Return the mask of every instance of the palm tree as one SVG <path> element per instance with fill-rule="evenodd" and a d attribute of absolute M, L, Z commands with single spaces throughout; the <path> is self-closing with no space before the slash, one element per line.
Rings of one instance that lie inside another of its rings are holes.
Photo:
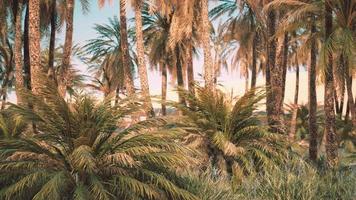
<path fill-rule="evenodd" d="M 15 138 L 0 141 L 1 160 L 0 165 L 2 178 L 0 195 L 2 199 L 21 199 L 25 198 L 36 199 L 63 199 L 113 199 L 179 199 L 194 200 L 198 198 L 176 183 L 180 176 L 175 171 L 175 167 L 184 167 L 193 160 L 185 156 L 189 150 L 172 141 L 176 138 L 163 129 L 157 129 L 154 134 L 150 126 L 157 126 L 158 121 L 143 122 L 127 129 L 120 129 L 117 125 L 124 117 L 137 109 L 138 105 L 131 99 L 123 100 L 113 107 L 109 98 L 101 102 L 96 102 L 90 97 L 77 95 L 73 104 L 67 104 L 64 99 L 60 96 L 56 87 L 50 85 L 49 81 L 45 83 L 47 87 L 37 88 L 40 96 L 27 93 L 23 93 L 25 99 L 32 102 L 37 109 L 33 111 L 25 106 L 12 105 L 9 109 L 14 118 L 19 117 L 28 122 L 33 121 L 41 134 L 39 137 L 22 134 Z"/>
<path fill-rule="evenodd" d="M 156 12 L 151 15 L 146 8 L 143 12 L 143 19 L 144 31 L 143 29 L 145 44 L 148 49 L 147 53 L 151 66 L 159 66 L 155 69 L 160 71 L 162 80 L 161 83 L 162 90 L 161 97 L 161 111 L 162 115 L 166 115 L 166 107 L 167 85 L 167 74 L 168 70 L 171 70 L 174 65 L 174 58 L 175 56 L 173 51 L 167 47 L 169 39 L 169 33 L 171 22 L 167 17 L 161 15 L 160 13 Z"/>
<path fill-rule="evenodd" d="M 333 56 L 330 47 L 325 46 L 325 62 L 326 64 L 324 73 L 325 75 L 325 81 L 324 98 L 325 122 L 326 146 L 327 162 L 330 167 L 336 167 L 338 160 L 338 144 L 336 136 L 335 122 L 334 101 L 334 97 L 333 92 L 334 88 L 333 67 Z M 330 45 L 332 39 L 331 36 L 333 26 L 332 5 L 331 1 L 327 0 L 325 2 L 325 45 Z"/>
<path fill-rule="evenodd" d="M 248 71 L 251 70 L 251 88 L 256 88 L 256 83 L 258 71 L 258 67 L 257 66 L 258 62 L 263 63 L 262 55 L 261 51 L 264 48 L 263 39 L 264 38 L 262 33 L 264 28 L 261 24 L 261 22 L 258 18 L 256 12 L 260 11 L 253 8 L 249 1 L 220 0 L 221 3 L 210 11 L 210 15 L 213 19 L 217 19 L 218 17 L 227 13 L 229 17 L 222 25 L 226 27 L 222 36 L 220 36 L 222 40 L 227 40 L 229 41 L 228 45 L 232 45 L 237 42 L 238 47 L 236 51 L 235 55 L 233 59 L 235 66 L 237 61 L 241 71 L 241 75 L 248 77 Z M 225 46 L 224 49 L 228 49 Z"/>
<path fill-rule="evenodd" d="M 309 142 L 309 158 L 315 162 L 318 154 L 318 138 L 317 115 L 317 99 L 316 90 L 317 62 L 318 48 L 321 38 L 317 36 L 322 34 L 319 30 L 323 29 L 317 26 L 323 19 L 322 13 L 324 12 L 323 7 L 323 1 L 291 1 L 275 0 L 269 5 L 277 9 L 281 6 L 287 7 L 290 9 L 286 14 L 285 18 L 281 23 L 281 32 L 289 31 L 290 33 L 298 32 L 300 36 L 297 36 L 299 41 L 301 41 L 301 45 L 299 48 L 299 56 L 304 57 L 309 60 L 308 71 L 308 104 L 309 116 L 308 120 Z"/>
<path fill-rule="evenodd" d="M 349 107 L 351 114 L 354 128 L 356 125 L 356 106 L 353 98 L 352 83 L 352 67 L 351 67 L 354 62 L 354 58 L 355 52 L 354 53 L 355 45 L 354 37 L 352 34 L 355 28 L 352 24 L 355 24 L 355 17 L 352 16 L 356 13 L 356 2 L 349 0 L 344 1 L 338 0 L 333 2 L 332 7 L 333 11 L 335 14 L 335 29 L 333 30 L 336 37 L 334 42 L 337 46 L 336 50 L 337 52 L 336 54 L 339 58 L 338 57 L 341 70 L 338 71 L 345 72 L 341 76 L 341 82 L 346 83 L 346 89 L 349 101 Z M 343 98 L 342 98 L 345 91 L 344 89 L 345 87 L 341 87 L 344 91 L 342 91 L 340 107 L 342 109 L 338 109 L 342 112 Z M 345 84 L 341 84 L 342 86 Z M 343 80 L 346 79 L 346 81 Z"/>
<path fill-rule="evenodd" d="M 40 59 L 41 61 L 40 34 L 40 1 L 38 0 L 32 0 L 28 2 L 29 12 L 29 18 L 31 19 L 29 22 L 29 35 L 29 51 L 30 59 L 31 81 L 31 87 L 34 94 L 37 95 L 39 91 L 38 90 L 41 85 L 40 80 L 42 76 L 43 78 L 43 71 L 41 67 Z"/>
<path fill-rule="evenodd" d="M 208 13 L 209 13 L 208 8 L 208 0 L 202 0 L 200 5 L 201 9 L 202 27 L 202 31 L 201 35 L 202 39 L 201 40 L 203 48 L 204 54 L 204 75 L 205 83 L 207 87 L 213 89 L 214 79 L 212 58 L 210 48 L 211 50 L 210 43 L 210 23 Z"/>
<path fill-rule="evenodd" d="M 280 86 L 282 80 L 282 76 L 281 69 L 277 68 L 276 64 L 277 48 L 277 41 L 275 37 L 276 33 L 276 26 L 277 20 L 276 11 L 273 9 L 269 9 L 267 12 L 267 55 L 266 76 L 266 80 L 267 96 L 266 101 L 267 115 L 268 123 L 270 127 L 272 132 L 277 132 L 281 133 L 284 131 L 280 129 L 282 125 L 281 112 L 281 107 L 280 103 L 277 98 L 281 98 L 282 92 L 281 94 Z M 266 2 L 272 2 L 270 0 Z"/>
<path fill-rule="evenodd" d="M 96 24 L 94 28 L 98 36 L 97 38 L 88 40 L 86 45 L 83 48 L 86 55 L 82 59 L 89 67 L 90 71 L 94 73 L 95 82 L 100 82 L 104 88 L 104 97 L 116 91 L 123 90 L 124 88 L 124 67 L 122 59 L 121 37 L 120 32 L 121 26 L 119 21 L 117 17 L 109 18 L 109 23 L 104 25 Z M 134 66 L 135 54 L 131 48 L 129 49 L 130 57 L 130 66 Z M 132 38 L 134 34 L 129 34 L 129 37 Z M 134 67 L 130 67 L 131 70 Z"/>
<path fill-rule="evenodd" d="M 264 128 L 255 112 L 259 103 L 265 96 L 263 91 L 257 90 L 248 92 L 243 96 L 237 99 L 235 105 L 231 104 L 233 100 L 227 97 L 220 91 L 213 91 L 209 88 L 196 87 L 196 94 L 187 93 L 185 98 L 195 106 L 188 106 L 180 104 L 175 104 L 175 107 L 183 112 L 183 114 L 188 118 L 187 122 L 183 120 L 182 124 L 189 124 L 197 129 L 197 133 L 201 137 L 201 141 L 203 141 L 214 168 L 223 169 L 220 162 L 224 162 L 228 172 L 231 175 L 237 176 L 254 172 L 257 169 L 266 169 L 283 160 L 283 144 L 279 142 L 282 141 L 279 135 L 270 133 Z"/>
<path fill-rule="evenodd" d="M 57 0 L 53 0 L 51 1 L 50 10 L 50 25 L 51 29 L 50 38 L 49 52 L 48 71 L 48 76 L 53 79 L 55 78 L 54 65 L 55 42 L 56 38 L 57 24 L 57 18 L 58 14 L 57 9 Z M 56 81 L 55 79 L 54 81 Z"/>
<path fill-rule="evenodd" d="M 176 78 L 178 87 L 179 102 L 185 103 L 185 99 L 182 90 L 185 86 L 184 83 L 184 79 L 183 75 L 192 61 L 190 56 L 185 57 L 193 51 L 194 53 L 194 39 L 185 39 L 181 41 L 175 42 L 174 47 L 170 47 L 172 38 L 170 31 L 173 25 L 172 22 L 174 14 L 172 12 L 170 16 L 165 16 L 159 12 L 154 12 L 151 16 L 147 8 L 143 13 L 144 32 L 145 42 L 149 50 L 148 55 L 150 61 L 153 66 L 159 66 L 162 74 L 162 112 L 165 113 L 165 105 L 167 86 L 167 70 L 169 71 L 173 78 Z M 191 86 L 189 91 L 193 91 Z M 190 80 L 192 82 L 191 77 Z"/>
<path fill-rule="evenodd" d="M 66 96 L 66 91 L 68 80 L 65 79 L 65 77 L 69 77 L 67 75 L 70 64 L 71 60 L 71 51 L 73 44 L 73 19 L 75 3 L 75 0 L 67 0 L 65 3 L 65 18 L 66 26 L 65 41 L 63 54 L 62 63 L 63 67 L 61 67 L 61 73 L 62 75 L 58 81 L 58 88 L 62 96 Z M 88 12 L 89 8 L 89 3 L 91 2 L 84 0 L 80 0 L 83 12 Z"/>
<path fill-rule="evenodd" d="M 22 57 L 22 31 L 21 27 L 22 23 L 22 16 L 23 4 L 22 0 L 20 0 L 16 2 L 17 4 L 15 22 L 15 39 L 14 50 L 15 70 L 15 78 L 16 80 L 15 85 L 17 100 L 18 103 L 21 103 L 20 92 L 21 88 L 24 88 L 23 66 Z"/>
<path fill-rule="evenodd" d="M 127 25 L 126 6 L 126 0 L 120 0 L 120 22 L 121 26 L 120 33 L 121 39 L 122 57 L 122 61 L 124 66 L 125 84 L 128 95 L 131 95 L 135 93 L 134 84 L 129 63 L 130 63 L 129 56 L 129 46 L 127 36 L 128 28 L 127 30 Z"/>
<path fill-rule="evenodd" d="M 134 2 L 135 18 L 136 38 L 138 67 L 138 70 L 140 79 L 142 94 L 145 99 L 145 103 L 146 111 L 147 115 L 150 117 L 154 116 L 154 112 L 150 96 L 149 84 L 148 83 L 147 69 L 145 63 L 144 47 L 144 43 L 142 23 L 142 11 L 143 1 L 141 0 L 137 0 Z"/>

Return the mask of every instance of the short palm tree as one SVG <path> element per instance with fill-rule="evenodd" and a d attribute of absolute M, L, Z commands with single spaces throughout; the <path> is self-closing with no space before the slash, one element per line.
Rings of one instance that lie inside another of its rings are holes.
<path fill-rule="evenodd" d="M 27 92 L 22 95 L 36 107 L 35 111 L 23 106 L 13 105 L 8 109 L 17 117 L 21 117 L 29 123 L 33 122 L 38 133 L 32 134 L 23 134 L 16 138 L 0 140 L 0 163 L 1 185 L 0 199 L 139 199 L 197 199 L 196 196 L 176 185 L 169 177 L 177 177 L 176 168 L 185 166 L 192 160 L 182 155 L 187 155 L 187 149 L 173 142 L 174 137 L 162 129 L 155 132 L 146 130 L 145 121 L 127 129 L 121 129 L 117 126 L 124 118 L 128 114 L 137 108 L 137 104 L 130 100 L 123 100 L 113 107 L 110 99 L 99 103 L 87 96 L 77 95 L 74 104 L 67 104 L 57 91 L 56 87 L 49 86 L 40 88 L 38 97 Z"/>
<path fill-rule="evenodd" d="M 269 133 L 260 121 L 255 112 L 258 106 L 258 102 L 264 98 L 264 92 L 256 90 L 248 92 L 243 96 L 237 99 L 235 105 L 232 104 L 233 100 L 227 97 L 220 91 L 215 93 L 207 88 L 197 87 L 195 95 L 187 93 L 187 100 L 190 101 L 192 106 L 187 106 L 175 103 L 175 107 L 182 111 L 187 118 L 187 122 L 185 123 L 195 127 L 205 143 L 208 150 L 208 154 L 212 162 L 212 166 L 218 168 L 221 162 L 225 163 L 226 168 L 230 175 L 240 175 L 246 173 L 251 173 L 255 171 L 275 166 L 275 164 L 283 160 L 284 155 L 283 151 L 284 147 L 280 135 Z"/>

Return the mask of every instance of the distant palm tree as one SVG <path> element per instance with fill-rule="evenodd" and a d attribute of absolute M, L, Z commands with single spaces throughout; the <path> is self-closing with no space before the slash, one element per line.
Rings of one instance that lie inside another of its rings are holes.
<path fill-rule="evenodd" d="M 58 88 L 62 96 L 66 96 L 66 86 L 68 82 L 65 78 L 69 72 L 67 69 L 69 69 L 70 64 L 71 60 L 71 52 L 73 44 L 73 32 L 74 28 L 73 26 L 74 22 L 73 20 L 74 14 L 75 0 L 66 0 L 65 3 L 65 16 L 66 28 L 65 39 L 63 55 L 62 59 L 62 63 L 63 67 L 61 67 L 61 70 L 62 76 L 59 77 L 58 84 Z M 90 2 L 86 0 L 80 0 L 83 12 L 88 12 L 89 8 Z"/>
<path fill-rule="evenodd" d="M 94 73 L 94 77 L 98 82 L 102 83 L 104 95 L 105 97 L 111 93 L 119 91 L 124 89 L 124 67 L 122 59 L 121 36 L 120 32 L 121 28 L 120 22 L 117 17 L 109 18 L 109 23 L 101 25 L 97 24 L 93 27 L 98 36 L 97 38 L 88 40 L 86 45 L 84 45 L 83 50 L 88 55 L 83 55 L 84 62 L 89 65 L 90 71 Z M 135 55 L 131 47 L 129 50 L 130 56 L 130 69 L 132 69 L 135 63 L 132 63 L 136 60 Z M 134 37 L 130 30 L 129 35 L 130 38 Z"/>
<path fill-rule="evenodd" d="M 259 70 L 257 65 L 258 63 L 263 63 L 263 59 L 262 52 L 264 47 L 263 34 L 264 27 L 255 12 L 257 12 L 251 6 L 248 1 L 221 0 L 217 6 L 210 11 L 210 15 L 214 20 L 219 19 L 220 16 L 228 15 L 228 19 L 223 24 L 225 30 L 223 30 L 223 35 L 220 36 L 222 41 L 227 39 L 229 46 L 236 42 L 238 46 L 233 61 L 233 65 L 239 65 L 242 75 L 248 78 L 249 69 L 251 72 L 251 88 L 255 88 L 256 86 L 257 75 Z"/>

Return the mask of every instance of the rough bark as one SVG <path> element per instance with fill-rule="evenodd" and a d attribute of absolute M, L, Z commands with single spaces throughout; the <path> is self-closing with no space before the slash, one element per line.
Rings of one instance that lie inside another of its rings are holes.
<path fill-rule="evenodd" d="M 276 31 L 276 15 L 274 10 L 270 10 L 268 14 L 267 26 L 268 28 L 268 41 L 267 58 L 267 69 L 269 72 L 270 83 L 267 82 L 268 93 L 267 98 L 267 117 L 269 126 L 271 132 L 278 133 L 285 133 L 284 129 L 281 116 L 282 112 L 283 82 L 283 45 L 284 37 L 279 37 L 278 42 L 274 39 Z"/>
<path fill-rule="evenodd" d="M 55 43 L 56 35 L 56 17 L 57 13 L 56 4 L 56 0 L 52 0 L 51 9 L 51 19 L 50 23 L 51 29 L 50 39 L 49 50 L 49 55 L 48 72 L 48 76 L 51 80 L 52 78 L 55 82 L 55 79 L 54 62 Z"/>
<path fill-rule="evenodd" d="M 40 55 L 41 57 L 40 40 L 40 0 L 30 0 L 29 3 L 29 20 L 29 33 L 29 49 L 31 69 L 31 86 L 32 90 L 35 95 L 39 93 L 39 89 L 41 86 L 41 79 L 43 71 L 42 72 L 40 60 L 41 61 Z"/>
<path fill-rule="evenodd" d="M 28 90 L 31 90 L 31 66 L 30 59 L 29 40 L 29 6 L 27 3 L 26 15 L 25 13 L 24 31 L 24 43 L 23 47 L 24 57 L 24 72 L 25 76 L 24 77 L 24 81 L 25 85 Z"/>
<path fill-rule="evenodd" d="M 161 69 L 162 81 L 161 92 L 162 90 L 161 99 L 162 97 L 161 106 L 161 112 L 164 117 L 166 114 L 166 105 L 167 89 L 167 66 L 165 64 L 161 63 L 160 65 Z"/>
<path fill-rule="evenodd" d="M 202 35 L 201 35 L 204 54 L 204 72 L 205 86 L 209 88 L 213 88 L 214 82 L 213 67 L 213 63 L 210 48 L 210 24 L 208 14 L 208 0 L 201 0 L 201 8 L 202 28 Z"/>
<path fill-rule="evenodd" d="M 135 92 L 134 84 L 131 67 L 130 62 L 130 58 L 128 45 L 128 38 L 127 34 L 128 34 L 127 26 L 126 5 L 126 0 L 120 0 L 120 27 L 121 25 L 120 34 L 120 38 L 122 55 L 122 59 L 124 70 L 124 80 L 127 94 L 132 96 Z"/>
<path fill-rule="evenodd" d="M 327 58 L 324 75 L 325 74 L 324 102 L 325 120 L 325 130 L 324 134 L 326 134 L 326 140 L 325 149 L 326 147 L 327 162 L 328 166 L 332 168 L 336 167 L 338 160 L 338 146 L 337 137 L 335 129 L 335 119 L 334 102 L 334 98 L 333 93 L 334 93 L 333 63 L 333 56 L 331 52 L 327 52 Z M 325 3 L 325 42 L 329 42 L 331 37 L 332 29 L 332 11 L 331 4 L 330 0 L 326 0 Z"/>
<path fill-rule="evenodd" d="M 15 79 L 16 79 L 15 83 L 15 87 L 17 99 L 17 104 L 19 104 L 23 102 L 20 94 L 22 88 L 23 90 L 24 86 L 23 67 L 22 52 L 22 31 L 21 27 L 22 17 L 22 12 L 23 4 L 22 0 L 19 0 L 18 2 L 16 14 L 15 23 L 15 40 L 14 49 L 15 69 Z"/>
<path fill-rule="evenodd" d="M 68 70 L 70 66 L 72 49 L 73 37 L 73 24 L 74 4 L 74 0 L 67 0 L 66 7 L 66 17 L 65 15 L 66 21 L 66 27 L 65 40 L 63 54 L 62 63 L 59 80 L 59 85 L 58 89 L 61 96 L 65 97 L 68 84 Z"/>
<path fill-rule="evenodd" d="M 308 120 L 309 140 L 309 159 L 315 162 L 317 160 L 318 150 L 318 137 L 317 116 L 316 117 L 317 110 L 317 106 L 316 83 L 316 64 L 317 60 L 316 56 L 317 50 L 316 42 L 314 38 L 313 37 L 311 41 L 310 58 L 310 64 L 308 68 L 308 104 L 309 116 Z M 316 32 L 316 26 L 314 20 L 311 28 L 311 32 L 312 38 Z"/>
<path fill-rule="evenodd" d="M 136 31 L 136 37 L 138 64 L 138 70 L 140 78 L 140 81 L 142 93 L 143 96 L 145 101 L 144 104 L 145 109 L 148 117 L 152 117 L 155 115 L 152 104 L 150 94 L 148 79 L 147 70 L 145 63 L 144 46 L 143 34 L 142 21 L 142 3 L 141 1 L 137 1 L 136 3 L 135 1 L 135 19 L 136 25 L 135 23 Z"/>

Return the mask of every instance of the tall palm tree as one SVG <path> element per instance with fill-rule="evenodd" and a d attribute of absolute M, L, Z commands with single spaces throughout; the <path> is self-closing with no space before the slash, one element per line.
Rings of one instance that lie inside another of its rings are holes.
<path fill-rule="evenodd" d="M 134 83 L 133 81 L 133 77 L 131 73 L 130 64 L 129 66 L 130 61 L 129 54 L 129 45 L 127 35 L 128 34 L 127 21 L 126 6 L 127 0 L 120 0 L 120 18 L 121 30 L 120 28 L 121 39 L 122 57 L 122 61 L 124 66 L 125 84 L 128 95 L 131 95 L 135 93 Z"/>
<path fill-rule="evenodd" d="M 152 16 L 146 8 L 143 12 L 143 19 L 144 31 L 143 29 L 145 43 L 148 48 L 147 54 L 150 62 L 151 66 L 157 66 L 157 70 L 161 72 L 161 107 L 161 111 L 162 115 L 166 115 L 166 109 L 167 87 L 167 79 L 168 71 L 173 71 L 171 70 L 174 66 L 174 58 L 175 56 L 173 51 L 167 47 L 169 39 L 169 32 L 171 23 L 169 19 L 157 12 L 153 12 Z"/>
<path fill-rule="evenodd" d="M 145 3 L 141 0 L 136 0 L 136 1 L 132 3 L 134 4 L 135 16 L 136 39 L 137 50 L 138 70 L 140 79 L 142 94 L 145 100 L 146 114 L 150 117 L 154 116 L 154 112 L 150 96 L 150 93 L 148 81 L 147 69 L 145 64 L 144 43 L 142 23 L 142 11 L 143 3 Z"/>
<path fill-rule="evenodd" d="M 59 77 L 58 84 L 58 88 L 62 96 L 66 96 L 66 86 L 68 82 L 65 78 L 69 72 L 69 68 L 71 60 L 71 56 L 72 54 L 71 52 L 73 44 L 73 18 L 74 14 L 75 0 L 66 0 L 65 5 L 65 18 L 66 26 L 65 39 L 63 55 L 62 60 L 62 65 L 61 70 L 62 76 Z M 90 2 L 86 0 L 80 0 L 83 12 L 88 12 L 89 8 L 89 4 Z"/>
<path fill-rule="evenodd" d="M 31 88 L 34 94 L 37 95 L 39 91 L 37 90 L 39 89 L 41 85 L 41 81 L 40 80 L 42 76 L 43 78 L 43 71 L 41 67 L 41 57 L 40 36 L 40 0 L 31 0 L 28 2 L 29 14 L 29 27 L 29 40 L 29 47 L 31 78 Z"/>
<path fill-rule="evenodd" d="M 163 15 L 162 12 L 155 12 L 151 15 L 147 9 L 144 13 L 143 17 L 144 27 L 144 33 L 145 41 L 149 50 L 148 55 L 150 61 L 153 66 L 159 66 L 162 71 L 162 91 L 166 92 L 166 82 L 167 84 L 166 77 L 167 73 L 166 70 L 168 70 L 172 76 L 177 79 L 179 101 L 183 103 L 185 102 L 185 99 L 181 89 L 185 87 L 184 82 L 184 71 L 187 70 L 187 63 L 193 62 L 189 56 L 188 62 L 186 56 L 192 51 L 194 51 L 194 47 L 193 45 L 194 39 L 185 39 L 174 42 L 174 47 L 170 47 L 172 40 L 172 36 L 170 32 L 172 28 L 173 24 L 173 19 L 174 13 L 172 13 L 168 16 Z M 165 108 L 164 103 L 166 96 L 165 92 L 162 95 L 162 107 Z"/>
<path fill-rule="evenodd" d="M 326 64 L 324 73 L 325 77 L 324 100 L 325 122 L 326 144 L 327 163 L 331 167 L 335 167 L 338 162 L 338 145 L 335 126 L 334 98 L 333 92 L 334 90 L 333 65 L 333 56 L 329 46 L 325 46 L 325 62 Z M 325 3 L 325 45 L 330 45 L 332 40 L 331 35 L 333 26 L 332 5 L 332 1 L 326 0 Z"/>
<path fill-rule="evenodd" d="M 210 27 L 211 27 L 209 19 L 208 2 L 208 0 L 201 0 L 201 9 L 202 27 L 202 31 L 201 35 L 202 39 L 202 43 L 204 54 L 204 75 L 205 83 L 207 87 L 213 89 L 214 80 L 213 67 L 213 63 L 210 48 L 211 50 L 210 39 Z"/>
<path fill-rule="evenodd" d="M 276 34 L 277 23 L 277 19 L 276 10 L 270 8 L 267 12 L 267 57 L 266 76 L 266 80 L 267 96 L 266 100 L 267 116 L 268 123 L 270 127 L 272 132 L 277 132 L 282 133 L 281 126 L 282 126 L 281 111 L 281 106 L 279 103 L 278 98 L 281 98 L 282 93 L 281 88 L 282 76 L 281 69 L 276 67 L 277 46 L 281 49 L 281 45 L 276 44 L 280 44 L 281 38 L 278 43 L 275 36 Z M 270 0 L 266 2 L 272 2 Z"/>
<path fill-rule="evenodd" d="M 312 36 L 310 51 L 310 64 L 308 68 L 308 86 L 309 84 L 308 100 L 309 118 L 308 123 L 310 139 L 309 146 L 309 156 L 311 160 L 315 162 L 317 159 L 318 154 L 317 149 L 318 151 L 317 135 L 318 131 L 317 124 L 317 105 L 316 82 L 316 64 L 317 60 L 316 56 L 317 52 L 316 41 L 314 34 L 316 33 L 316 29 L 315 20 L 314 16 L 312 16 L 311 29 L 311 38 Z"/>
<path fill-rule="evenodd" d="M 69 67 L 71 59 L 71 52 L 73 40 L 73 22 L 74 8 L 75 0 L 67 0 L 66 3 L 66 17 L 65 15 L 66 23 L 66 28 L 65 39 L 63 55 L 62 62 L 63 67 L 61 68 L 62 70 L 62 75 L 58 81 L 59 83 L 59 90 L 61 95 L 64 96 L 66 95 L 66 90 L 67 80 L 65 80 L 66 74 L 68 72 L 67 70 Z"/>
<path fill-rule="evenodd" d="M 15 24 L 15 40 L 14 49 L 15 69 L 15 78 L 16 80 L 15 85 L 17 100 L 18 104 L 19 103 L 23 102 L 20 96 L 20 90 L 24 88 L 23 66 L 22 53 L 22 27 L 21 29 L 22 21 L 22 20 L 23 1 L 19 0 L 15 3 L 17 3 L 16 13 Z"/>
<path fill-rule="evenodd" d="M 269 5 L 272 7 L 279 8 L 279 6 L 289 7 L 289 10 L 286 14 L 285 19 L 281 23 L 282 32 L 288 31 L 292 33 L 298 31 L 300 35 L 298 40 L 301 41 L 300 51 L 299 55 L 309 60 L 308 69 L 308 102 L 309 116 L 308 120 L 309 140 L 309 157 L 312 161 L 316 161 L 318 153 L 318 138 L 317 115 L 317 98 L 316 87 L 317 65 L 318 45 L 321 39 L 319 35 L 323 34 L 319 30 L 323 29 L 316 24 L 320 24 L 324 17 L 322 14 L 324 11 L 323 6 L 323 2 L 318 0 L 314 1 L 291 1 L 275 0 Z M 304 52 L 309 52 L 304 56 L 303 56 Z"/>
<path fill-rule="evenodd" d="M 48 76 L 53 79 L 55 78 L 54 65 L 55 42 L 56 38 L 57 24 L 57 14 L 58 16 L 57 7 L 57 0 L 53 0 L 51 1 L 50 10 L 50 24 L 51 30 L 50 37 L 49 52 L 48 71 Z M 54 81 L 56 81 L 55 79 Z"/>

